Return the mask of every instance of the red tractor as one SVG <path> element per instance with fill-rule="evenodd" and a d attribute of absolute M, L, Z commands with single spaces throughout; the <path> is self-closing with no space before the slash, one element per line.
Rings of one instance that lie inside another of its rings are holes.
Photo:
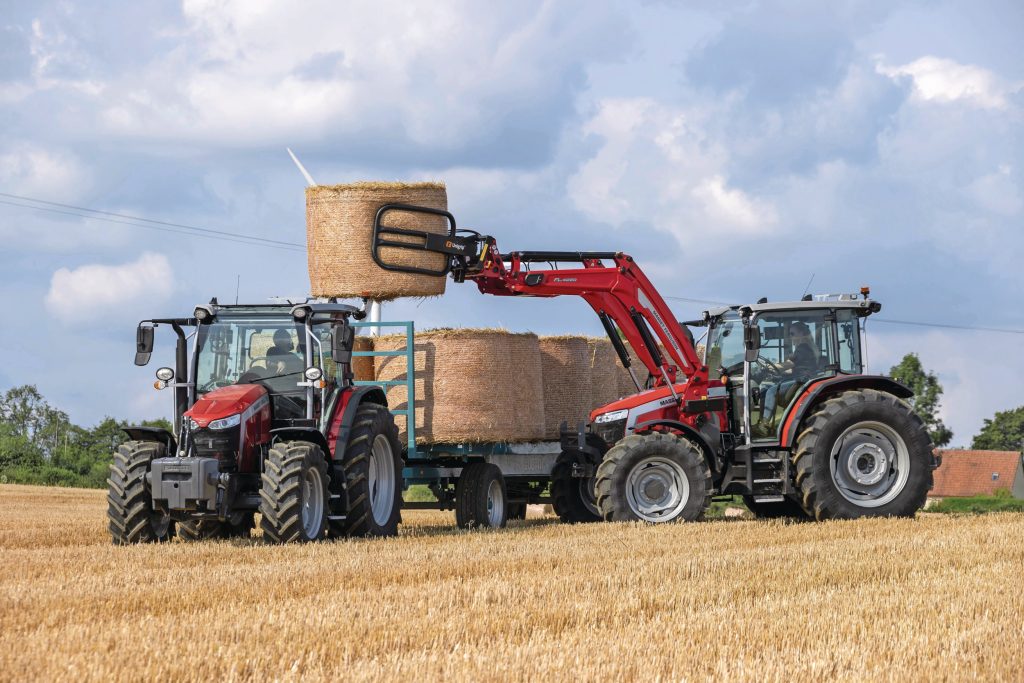
<path fill-rule="evenodd" d="M 170 326 L 177 335 L 176 366 L 158 369 L 156 388 L 173 388 L 175 403 L 175 434 L 159 429 L 136 427 L 125 429 L 131 440 L 116 450 L 108 484 L 108 524 L 115 544 L 163 541 L 175 533 L 184 540 L 249 535 L 259 511 L 264 539 L 278 543 L 315 540 L 327 536 L 394 536 L 400 521 L 402 460 L 396 427 L 380 387 L 353 387 L 351 365 L 353 330 L 350 318 L 362 318 L 362 310 L 339 303 L 308 302 L 252 306 L 222 306 L 215 301 L 197 307 L 192 318 L 143 320 L 137 331 L 136 365 L 147 365 L 153 351 L 155 326 Z"/>
<path fill-rule="evenodd" d="M 503 257 L 492 237 L 457 228 L 451 214 L 405 205 L 386 205 L 377 213 L 372 250 L 375 261 L 385 269 L 434 275 L 451 273 L 456 282 L 473 281 L 484 294 L 525 297 L 581 296 L 596 313 L 639 392 L 593 411 L 587 424 L 562 432 L 562 453 L 552 473 L 553 506 L 563 521 L 632 520 L 659 522 L 701 519 L 715 495 L 742 495 L 757 516 L 809 516 L 818 519 L 914 515 L 923 505 L 938 463 L 925 427 L 906 402 L 913 392 L 889 377 L 863 374 L 861 321 L 882 307 L 867 294 L 811 298 L 789 303 L 761 303 L 710 310 L 690 325 L 707 327 L 706 357 L 698 357 L 689 327 L 677 321 L 659 293 L 630 256 L 614 252 L 515 252 Z M 385 226 L 389 211 L 443 213 L 450 223 L 447 236 Z M 442 273 L 387 262 L 379 253 L 382 246 L 438 252 L 449 256 Z M 635 373 L 626 342 L 647 371 L 643 380 Z"/>

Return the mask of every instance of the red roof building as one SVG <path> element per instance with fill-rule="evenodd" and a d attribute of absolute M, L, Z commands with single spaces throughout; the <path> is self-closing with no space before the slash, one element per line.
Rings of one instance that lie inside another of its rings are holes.
<path fill-rule="evenodd" d="M 968 450 L 943 450 L 938 452 L 942 457 L 942 464 L 934 473 L 934 486 L 928 495 L 934 497 L 964 497 L 980 495 L 990 495 L 1001 489 L 1009 490 L 1014 497 L 1024 498 L 1024 466 L 1021 453 L 1015 451 Z"/>

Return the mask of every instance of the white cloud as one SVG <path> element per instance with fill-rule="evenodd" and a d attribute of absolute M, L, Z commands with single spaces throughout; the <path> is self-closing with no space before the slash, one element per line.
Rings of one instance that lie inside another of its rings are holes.
<path fill-rule="evenodd" d="M 74 269 L 61 268 L 53 274 L 45 301 L 47 309 L 61 320 L 82 321 L 95 316 L 123 315 L 142 306 L 167 300 L 174 290 L 174 277 L 170 263 L 164 255 L 145 252 L 135 261 L 119 265 L 88 264 Z"/>
<path fill-rule="evenodd" d="M 729 185 L 728 176 L 728 155 L 725 146 L 705 134 L 707 111 L 668 106 L 646 98 L 603 100 L 596 114 L 584 125 L 583 132 L 601 139 L 601 148 L 568 181 L 569 195 L 577 208 L 592 219 L 620 226 L 632 221 L 648 222 L 673 234 L 686 245 L 692 238 L 712 232 L 755 236 L 772 232 L 778 220 L 775 208 L 770 202 Z"/>
<path fill-rule="evenodd" d="M 35 145 L 19 144 L 4 153 L 0 153 L 0 185 L 10 193 L 48 198 L 57 197 L 67 201 L 76 199 L 87 191 L 91 182 L 91 175 L 82 162 L 73 154 L 67 151 L 47 149 Z"/>
<path fill-rule="evenodd" d="M 894 79 L 905 77 L 912 79 L 915 97 L 920 100 L 942 102 L 964 101 L 982 108 L 995 109 L 1005 109 L 1008 105 L 1008 96 L 1022 89 L 1022 84 L 1008 84 L 993 73 L 981 67 L 960 64 L 952 60 L 933 56 L 925 56 L 907 64 L 894 67 L 878 62 L 877 71 Z"/>
<path fill-rule="evenodd" d="M 583 63 L 618 54 L 622 49 L 622 25 L 612 12 L 593 12 L 587 3 L 540 1 L 499 5 L 468 2 L 430 3 L 385 2 L 358 4 L 321 0 L 305 3 L 300 10 L 287 3 L 185 1 L 183 9 L 188 28 L 181 41 L 189 45 L 141 68 L 143 73 L 121 83 L 100 118 L 112 133 L 230 145 L 265 145 L 269 140 L 297 142 L 312 140 L 357 138 L 368 131 L 381 140 L 407 141 L 431 149 L 465 146 L 467 140 L 490 135 L 518 122 L 520 132 L 552 125 L 552 111 L 571 114 L 573 96 L 585 83 Z"/>

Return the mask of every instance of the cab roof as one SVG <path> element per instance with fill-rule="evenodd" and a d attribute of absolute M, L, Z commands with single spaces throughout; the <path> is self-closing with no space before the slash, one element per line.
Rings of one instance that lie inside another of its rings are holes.
<path fill-rule="evenodd" d="M 881 310 L 881 304 L 874 300 L 849 294 L 839 295 L 821 295 L 809 300 L 782 302 L 770 302 L 742 305 L 722 306 L 706 310 L 704 314 L 706 318 L 717 317 L 731 311 L 740 312 L 743 308 L 755 314 L 768 312 L 793 311 L 797 312 L 819 310 L 834 310 L 839 309 L 856 311 L 859 316 L 866 316 Z"/>

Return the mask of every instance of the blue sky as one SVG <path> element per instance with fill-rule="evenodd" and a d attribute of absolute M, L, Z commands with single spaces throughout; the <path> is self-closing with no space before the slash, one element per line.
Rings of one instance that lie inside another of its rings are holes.
<path fill-rule="evenodd" d="M 505 249 L 605 249 L 632 252 L 667 296 L 723 301 L 798 299 L 812 275 L 814 292 L 854 291 L 866 283 L 884 307 L 880 318 L 1024 330 L 1022 256 L 1024 252 L 1024 6 L 1014 2 L 514 2 L 308 2 L 299 10 L 284 2 L 8 2 L 0 22 L 0 192 L 297 243 L 304 240 L 304 182 L 284 152 L 290 145 L 322 184 L 365 179 L 439 179 L 447 182 L 450 206 L 462 225 L 494 234 Z M 16 310 L 0 328 L 0 388 L 30 382 L 82 424 L 110 415 L 139 418 L 168 413 L 170 398 L 150 387 L 151 370 L 131 366 L 135 322 L 142 317 L 184 314 L 214 295 L 247 301 L 308 291 L 304 254 L 91 220 L 0 203 L 0 291 Z M 1024 405 L 1022 335 L 885 324 L 869 323 L 871 369 L 884 372 L 907 351 L 917 351 L 946 387 L 943 417 L 964 445 L 994 411 Z M 443 299 L 391 303 L 387 317 L 415 319 L 421 328 L 442 325 L 498 325 L 541 333 L 600 331 L 586 304 L 575 300 L 515 301 L 478 295 L 474 287 L 451 285 Z M 698 315 L 702 305 L 673 299 L 680 318 Z"/>

